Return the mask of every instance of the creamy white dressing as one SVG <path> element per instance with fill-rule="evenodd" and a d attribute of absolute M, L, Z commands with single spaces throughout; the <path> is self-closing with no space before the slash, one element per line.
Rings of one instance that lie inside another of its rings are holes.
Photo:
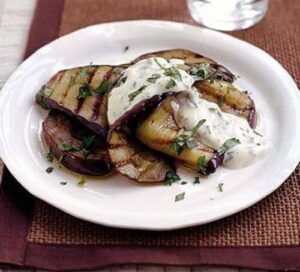
<path fill-rule="evenodd" d="M 228 139 L 237 139 L 240 143 L 229 149 L 225 154 L 223 166 L 230 168 L 237 168 L 244 167 L 251 164 L 265 156 L 271 145 L 270 141 L 250 127 L 248 123 L 245 119 L 229 113 L 222 112 L 217 104 L 208 101 L 201 98 L 197 90 L 192 89 L 187 93 L 180 96 L 176 103 L 174 101 L 172 104 L 175 119 L 178 124 L 186 130 L 192 130 L 200 120 L 206 120 L 196 131 L 193 136 L 204 144 L 216 149 L 220 148 Z"/>
<path fill-rule="evenodd" d="M 175 65 L 185 63 L 181 60 L 170 60 L 170 63 L 166 60 L 162 58 L 150 58 L 148 59 L 142 60 L 131 66 L 124 71 L 121 80 L 126 78 L 125 82 L 120 84 L 120 86 L 113 88 L 109 96 L 108 103 L 108 110 L 107 115 L 109 124 L 111 125 L 122 116 L 125 112 L 130 110 L 142 101 L 150 98 L 156 95 L 161 95 L 168 92 L 178 93 L 190 89 L 194 81 L 185 71 L 178 69 L 182 80 L 181 80 L 165 75 L 165 69 L 171 68 Z M 167 88 L 170 80 L 174 80 L 176 83 L 173 87 Z M 153 74 L 157 78 L 154 83 L 147 81 L 149 78 L 153 78 Z M 134 93 L 138 93 L 133 99 L 132 98 Z M 142 90 L 141 90 L 144 86 L 146 87 Z"/>
<path fill-rule="evenodd" d="M 112 90 L 109 96 L 108 103 L 108 121 L 110 125 L 114 124 L 123 114 L 131 109 L 142 101 L 150 98 L 156 95 L 161 95 L 168 92 L 182 93 L 177 101 L 172 103 L 173 110 L 176 121 L 180 127 L 188 131 L 192 130 L 201 119 L 206 121 L 197 129 L 193 135 L 194 138 L 215 149 L 219 148 L 229 139 L 238 139 L 239 143 L 225 152 L 225 156 L 223 166 L 230 168 L 238 168 L 247 166 L 264 157 L 271 147 L 271 142 L 251 128 L 246 120 L 242 118 L 229 113 L 222 112 L 217 104 L 202 99 L 198 91 L 192 87 L 195 79 L 186 72 L 180 69 L 180 65 L 184 64 L 184 60 L 172 59 L 168 61 L 162 58 L 151 58 L 142 60 L 131 66 L 124 71 L 120 81 L 120 85 Z M 171 68 L 177 70 L 180 75 L 174 76 L 170 76 L 165 70 Z M 170 84 L 170 80 L 175 81 L 175 84 Z"/>

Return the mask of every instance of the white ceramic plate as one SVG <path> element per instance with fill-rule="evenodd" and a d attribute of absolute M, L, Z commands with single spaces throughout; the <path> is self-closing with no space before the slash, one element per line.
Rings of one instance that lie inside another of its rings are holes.
<path fill-rule="evenodd" d="M 6 165 L 19 182 L 33 195 L 70 214 L 85 220 L 106 225 L 127 228 L 159 230 L 166 230 L 207 223 L 235 213 L 250 206 L 266 196 L 280 186 L 297 165 L 300 157 L 300 128 L 299 115 L 300 102 L 298 90 L 292 79 L 279 63 L 263 51 L 249 44 L 221 33 L 210 30 L 179 23 L 160 21 L 130 21 L 97 25 L 82 29 L 58 39 L 40 49 L 20 65 L 4 86 L 0 95 L 0 154 Z M 170 187 L 164 185 L 142 186 L 116 174 L 103 178 L 87 178 L 88 184 L 85 188 L 77 187 L 77 181 L 79 176 L 65 169 L 55 169 L 52 174 L 46 174 L 45 169 L 50 165 L 45 159 L 45 151 L 40 138 L 41 123 L 47 113 L 34 103 L 35 94 L 51 75 L 62 69 L 89 64 L 92 60 L 93 64 L 115 64 L 127 62 L 143 53 L 173 48 L 182 48 L 189 49 L 214 59 L 227 67 L 240 77 L 235 84 L 241 88 L 249 91 L 255 102 L 259 116 L 258 131 L 262 132 L 272 140 L 274 147 L 268 157 L 252 166 L 238 170 L 230 170 L 220 167 L 216 173 L 205 179 L 201 179 L 201 185 L 193 185 L 192 181 L 195 174 L 186 170 L 178 169 L 183 181 L 188 181 L 187 185 L 176 184 Z M 182 192 L 187 193 L 183 201 L 175 202 L 175 196 Z M 224 183 L 223 192 L 218 192 L 218 183 Z M 68 185 L 62 186 L 60 181 L 67 181 Z M 129 46 L 129 50 L 124 52 L 125 46 Z"/>

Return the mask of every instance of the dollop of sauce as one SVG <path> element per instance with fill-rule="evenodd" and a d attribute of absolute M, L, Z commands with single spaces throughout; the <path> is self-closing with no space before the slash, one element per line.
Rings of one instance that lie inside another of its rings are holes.
<path fill-rule="evenodd" d="M 189 90 L 194 82 L 193 78 L 186 72 L 176 67 L 179 64 L 184 64 L 184 60 L 175 59 L 168 61 L 163 58 L 156 57 L 158 58 L 150 58 L 139 61 L 128 68 L 124 71 L 119 81 L 120 85 L 112 89 L 109 95 L 107 117 L 110 125 L 114 124 L 125 112 L 131 110 L 135 105 L 156 95 L 161 95 L 168 92 L 176 93 Z"/>
<path fill-rule="evenodd" d="M 230 139 L 234 139 L 236 145 L 228 149 L 225 153 L 223 164 L 223 166 L 230 168 L 240 168 L 252 164 L 262 158 L 266 155 L 271 146 L 271 142 L 262 135 L 251 128 L 245 119 L 229 113 L 222 112 L 217 104 L 202 99 L 198 91 L 193 88 L 187 93 L 180 95 L 176 102 L 171 103 L 173 110 L 175 119 L 178 125 L 182 127 L 186 130 L 192 130 L 200 120 L 206 120 L 195 132 L 193 136 L 204 144 L 217 150 L 224 145 L 225 142 Z"/>
<path fill-rule="evenodd" d="M 168 61 L 162 58 L 156 57 L 142 60 L 127 68 L 123 73 L 116 87 L 113 88 L 109 95 L 107 117 L 110 125 L 114 124 L 125 112 L 129 111 L 138 104 L 156 95 L 162 95 L 169 92 L 176 93 L 181 93 L 178 97 L 176 101 L 172 102 L 172 107 L 175 119 L 178 125 L 186 131 L 192 131 L 202 119 L 203 124 L 194 131 L 193 137 L 205 144 L 217 150 L 223 150 L 225 155 L 223 166 L 230 168 L 238 168 L 247 166 L 264 157 L 268 152 L 272 145 L 270 141 L 250 127 L 247 121 L 242 118 L 229 113 L 222 112 L 217 104 L 208 101 L 202 98 L 200 93 L 192 86 L 196 79 L 180 68 L 185 62 L 179 59 L 172 59 Z M 230 141 L 234 143 L 229 149 L 224 148 Z"/>

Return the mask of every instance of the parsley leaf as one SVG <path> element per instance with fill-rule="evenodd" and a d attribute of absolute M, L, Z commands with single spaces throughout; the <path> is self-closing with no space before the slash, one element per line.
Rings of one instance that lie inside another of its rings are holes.
<path fill-rule="evenodd" d="M 127 46 L 129 45 L 125 46 L 124 51 L 125 54 L 129 49 L 129 46 Z"/>
<path fill-rule="evenodd" d="M 193 135 L 206 121 L 206 119 L 201 119 L 191 131 Z"/>
<path fill-rule="evenodd" d="M 223 154 L 231 148 L 232 148 L 237 145 L 241 143 L 240 142 L 239 139 L 235 138 L 231 138 L 227 140 L 226 140 L 222 146 L 217 149 L 217 151 L 219 154 Z"/>
<path fill-rule="evenodd" d="M 78 181 L 77 184 L 79 187 L 85 187 L 87 184 L 87 182 L 84 176 L 81 176 Z"/>
<path fill-rule="evenodd" d="M 109 88 L 111 86 L 111 82 L 109 80 L 106 80 L 102 81 L 100 85 L 95 89 L 95 93 L 98 94 L 102 94 L 106 92 Z"/>
<path fill-rule="evenodd" d="M 255 130 L 252 131 L 257 135 L 261 137 L 263 137 L 263 135 L 259 133 Z"/>
<path fill-rule="evenodd" d="M 185 146 L 185 145 L 190 149 L 191 149 L 197 146 L 197 142 L 196 139 L 192 138 L 193 135 L 199 128 L 201 126 L 206 122 L 206 119 L 201 119 L 191 131 L 186 131 L 178 136 L 171 145 L 171 147 L 176 153 L 180 154 L 183 150 Z"/>
<path fill-rule="evenodd" d="M 194 184 L 200 184 L 200 180 L 199 177 L 195 177 L 195 179 L 193 183 Z"/>
<path fill-rule="evenodd" d="M 66 185 L 68 183 L 65 181 L 59 183 L 62 185 Z"/>
<path fill-rule="evenodd" d="M 58 145 L 58 148 L 63 151 L 79 151 L 80 149 L 81 148 L 77 148 L 66 142 L 65 141 L 61 141 Z"/>
<path fill-rule="evenodd" d="M 52 163 L 54 158 L 54 156 L 52 152 L 52 149 L 50 149 L 46 156 L 47 160 L 48 161 Z"/>
<path fill-rule="evenodd" d="M 167 89 L 174 88 L 172 87 L 176 86 L 176 81 L 175 81 L 172 79 L 170 79 L 166 85 L 165 88 Z"/>
<path fill-rule="evenodd" d="M 52 167 L 48 167 L 45 171 L 49 174 L 53 172 L 54 168 Z"/>
<path fill-rule="evenodd" d="M 224 184 L 223 183 L 219 183 L 218 186 L 218 188 L 219 192 L 223 192 L 223 186 Z"/>
<path fill-rule="evenodd" d="M 176 182 L 180 180 L 181 180 L 180 176 L 175 172 L 172 170 L 171 170 L 166 173 L 165 182 L 166 185 L 171 185 Z"/>
<path fill-rule="evenodd" d="M 209 78 L 210 76 L 209 70 L 210 66 L 210 65 L 206 63 L 203 63 L 196 65 L 191 68 L 188 73 L 193 76 L 197 80 L 205 80 Z"/>
<path fill-rule="evenodd" d="M 178 69 L 174 67 L 169 67 L 171 68 L 165 68 L 165 70 L 164 75 L 169 76 L 177 80 L 182 80 L 181 74 L 180 73 Z"/>
<path fill-rule="evenodd" d="M 181 185 L 186 185 L 187 183 L 188 182 L 185 181 L 181 182 Z"/>
<path fill-rule="evenodd" d="M 136 96 L 137 96 L 148 86 L 144 85 L 140 87 L 140 88 L 133 92 L 128 95 L 129 99 L 130 102 L 134 100 Z"/>
<path fill-rule="evenodd" d="M 96 136 L 94 133 L 93 135 L 87 136 L 83 138 L 83 146 L 85 149 L 89 149 L 93 143 L 96 137 Z"/>
<path fill-rule="evenodd" d="M 159 67 L 164 70 L 168 69 L 166 68 L 160 64 L 157 58 L 154 58 L 154 60 Z"/>
<path fill-rule="evenodd" d="M 198 158 L 197 165 L 200 172 L 205 175 L 207 172 L 207 162 L 205 156 L 203 156 L 205 155 L 201 156 Z"/>
<path fill-rule="evenodd" d="M 175 202 L 177 202 L 183 200 L 184 200 L 185 194 L 185 192 L 183 192 L 175 196 Z"/>
<path fill-rule="evenodd" d="M 189 149 L 192 149 L 198 145 L 196 139 L 190 139 L 186 141 L 186 144 Z"/>
<path fill-rule="evenodd" d="M 79 88 L 79 93 L 77 97 L 78 100 L 80 100 L 92 95 L 91 90 L 91 88 L 87 83 L 83 85 Z"/>
<path fill-rule="evenodd" d="M 158 79 L 161 77 L 160 74 L 152 74 L 151 77 L 150 77 L 146 80 L 150 83 L 155 83 L 157 80 Z"/>

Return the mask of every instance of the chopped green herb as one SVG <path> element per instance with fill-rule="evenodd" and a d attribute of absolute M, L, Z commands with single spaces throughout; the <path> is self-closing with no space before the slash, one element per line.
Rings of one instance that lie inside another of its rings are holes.
<path fill-rule="evenodd" d="M 223 106 L 226 100 L 226 97 L 227 96 L 223 95 L 219 97 L 217 102 L 220 107 Z"/>
<path fill-rule="evenodd" d="M 186 185 L 187 183 L 188 182 L 185 181 L 181 182 L 181 185 Z"/>
<path fill-rule="evenodd" d="M 171 68 L 166 68 L 164 74 L 164 75 L 169 76 L 177 80 L 182 80 L 181 74 L 180 73 L 178 69 L 174 67 L 169 67 Z"/>
<path fill-rule="evenodd" d="M 47 160 L 52 163 L 54 158 L 54 156 L 52 150 L 53 149 L 50 149 L 46 156 Z"/>
<path fill-rule="evenodd" d="M 154 58 L 154 60 L 159 67 L 164 70 L 166 69 L 168 68 L 166 68 L 160 64 L 157 58 Z"/>
<path fill-rule="evenodd" d="M 197 141 L 195 140 L 197 139 L 193 139 L 193 138 L 188 140 L 187 139 L 186 144 L 189 149 L 192 149 L 198 145 Z"/>
<path fill-rule="evenodd" d="M 77 185 L 80 187 L 85 187 L 87 184 L 86 180 L 84 176 L 82 176 L 79 178 L 79 182 L 78 180 Z"/>
<path fill-rule="evenodd" d="M 111 86 L 111 82 L 109 80 L 105 80 L 95 89 L 95 93 L 98 94 L 102 94 L 106 92 L 109 88 Z"/>
<path fill-rule="evenodd" d="M 191 131 L 193 135 L 206 121 L 206 119 L 201 119 Z"/>
<path fill-rule="evenodd" d="M 209 78 L 210 76 L 210 70 L 209 72 L 210 65 L 206 63 L 201 63 L 201 64 L 193 66 L 191 70 L 190 69 L 189 74 L 195 77 L 197 81 L 198 80 L 205 80 Z"/>
<path fill-rule="evenodd" d="M 71 75 L 68 85 L 68 88 L 72 87 L 75 83 L 75 76 Z"/>
<path fill-rule="evenodd" d="M 124 49 L 124 53 L 128 51 L 129 50 L 129 46 L 126 46 Z"/>
<path fill-rule="evenodd" d="M 65 180 L 64 182 L 60 182 L 61 185 L 66 185 L 67 183 Z"/>
<path fill-rule="evenodd" d="M 183 192 L 175 196 L 175 202 L 183 200 L 185 196 L 185 192 Z"/>
<path fill-rule="evenodd" d="M 178 136 L 171 145 L 171 147 L 176 153 L 180 154 L 183 150 L 185 146 L 185 145 L 190 149 L 191 149 L 197 146 L 197 142 L 196 139 L 192 138 L 193 134 L 198 130 L 198 128 L 206 122 L 206 119 L 201 119 L 197 124 L 191 131 L 186 131 Z"/>
<path fill-rule="evenodd" d="M 217 110 L 216 108 L 209 108 L 209 111 L 214 113 L 218 111 Z"/>
<path fill-rule="evenodd" d="M 137 96 L 148 86 L 144 85 L 140 87 L 140 88 L 133 92 L 128 95 L 129 99 L 130 102 L 134 100 L 136 96 Z"/>
<path fill-rule="evenodd" d="M 223 154 L 231 148 L 235 146 L 240 143 L 239 139 L 233 138 L 229 138 L 231 139 L 226 140 L 222 146 L 217 149 L 217 151 L 218 153 Z"/>
<path fill-rule="evenodd" d="M 78 100 L 83 99 L 87 97 L 92 95 L 91 91 L 91 87 L 86 83 L 79 88 L 79 93 L 77 97 Z"/>
<path fill-rule="evenodd" d="M 157 80 L 158 79 L 161 77 L 159 74 L 152 74 L 151 77 L 150 77 L 146 80 L 150 83 L 155 83 Z"/>
<path fill-rule="evenodd" d="M 199 177 L 195 177 L 193 184 L 200 184 L 200 180 Z"/>
<path fill-rule="evenodd" d="M 257 135 L 261 137 L 263 137 L 263 135 L 254 130 L 252 131 Z"/>
<path fill-rule="evenodd" d="M 123 77 L 122 76 L 116 85 L 116 87 L 119 87 L 120 85 L 125 83 L 127 79 L 127 76 Z"/>
<path fill-rule="evenodd" d="M 171 78 L 167 84 L 166 84 L 165 88 L 167 89 L 174 88 L 172 87 L 176 86 L 176 81 L 175 81 L 172 79 Z"/>
<path fill-rule="evenodd" d="M 197 165 L 200 172 L 205 175 L 207 172 L 207 161 L 204 155 L 202 156 L 201 156 L 198 158 Z"/>
<path fill-rule="evenodd" d="M 79 149 L 74 147 L 70 144 L 66 142 L 63 141 L 58 144 L 58 148 L 62 150 L 63 151 L 71 151 L 73 150 L 78 151 Z"/>
<path fill-rule="evenodd" d="M 54 168 L 52 167 L 48 167 L 45 171 L 49 174 L 53 172 Z"/>
<path fill-rule="evenodd" d="M 218 186 L 218 188 L 219 192 L 223 192 L 223 186 L 224 184 L 223 183 L 219 183 Z"/>
<path fill-rule="evenodd" d="M 87 136 L 83 138 L 83 147 L 88 150 L 90 148 L 94 141 L 96 137 L 96 136 L 94 133 L 93 135 Z"/>
<path fill-rule="evenodd" d="M 180 176 L 175 172 L 172 170 L 171 170 L 167 172 L 165 179 L 165 184 L 167 185 L 171 185 L 176 182 L 180 180 L 181 180 Z"/>

